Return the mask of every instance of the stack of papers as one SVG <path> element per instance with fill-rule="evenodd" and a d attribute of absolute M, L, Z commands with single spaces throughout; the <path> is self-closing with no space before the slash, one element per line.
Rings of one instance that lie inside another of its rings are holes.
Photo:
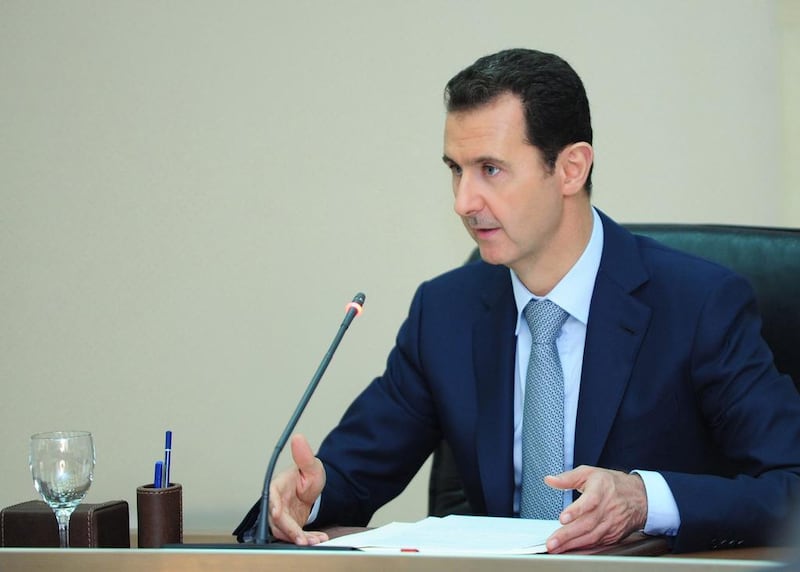
<path fill-rule="evenodd" d="M 562 525 L 556 520 L 545 520 L 451 515 L 443 518 L 430 517 L 414 523 L 394 522 L 379 528 L 336 538 L 320 544 L 319 546 L 336 546 L 353 547 L 367 551 L 395 553 L 477 554 L 533 554 L 546 552 L 545 542 L 550 535 Z"/>

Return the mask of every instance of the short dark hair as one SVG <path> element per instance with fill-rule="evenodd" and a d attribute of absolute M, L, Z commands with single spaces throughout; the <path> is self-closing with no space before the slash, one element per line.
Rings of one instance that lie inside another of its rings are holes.
<path fill-rule="evenodd" d="M 467 111 L 484 105 L 505 93 L 511 93 L 519 97 L 522 103 L 526 120 L 526 135 L 529 143 L 541 151 L 546 167 L 553 170 L 560 151 L 570 144 L 578 142 L 592 143 L 592 130 L 588 99 L 581 79 L 570 65 L 557 55 L 529 49 L 509 49 L 483 57 L 454 76 L 445 86 L 445 103 L 448 112 Z M 585 184 L 587 192 L 591 191 L 591 168 Z"/>

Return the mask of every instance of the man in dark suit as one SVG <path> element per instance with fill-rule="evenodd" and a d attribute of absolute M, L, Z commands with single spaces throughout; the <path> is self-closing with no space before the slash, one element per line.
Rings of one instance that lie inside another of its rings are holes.
<path fill-rule="evenodd" d="M 275 536 L 301 544 L 316 543 L 326 536 L 302 529 L 331 523 L 365 525 L 375 510 L 399 494 L 442 438 L 451 446 L 471 505 L 478 513 L 499 516 L 525 515 L 535 485 L 556 496 L 556 514 L 563 525 L 547 542 L 550 553 L 614 543 L 635 531 L 672 536 L 675 551 L 764 544 L 790 519 L 789 508 L 800 495 L 800 399 L 790 379 L 776 372 L 769 349 L 760 335 L 760 322 L 752 290 L 744 279 L 723 268 L 631 234 L 590 205 L 593 148 L 588 102 L 580 78 L 562 58 L 531 50 L 509 50 L 482 58 L 455 76 L 447 85 L 444 162 L 452 172 L 455 209 L 479 247 L 482 261 L 460 268 L 420 285 L 383 373 L 357 398 L 314 456 L 307 442 L 297 435 L 291 445 L 296 466 L 277 476 L 271 487 L 270 525 Z M 559 311 L 552 355 L 542 358 L 532 342 L 536 320 L 527 311 L 540 302 Z M 528 407 L 536 408 L 540 380 L 558 387 L 557 416 L 534 437 L 524 431 L 533 426 Z M 537 474 L 532 463 L 554 442 L 558 469 Z"/>

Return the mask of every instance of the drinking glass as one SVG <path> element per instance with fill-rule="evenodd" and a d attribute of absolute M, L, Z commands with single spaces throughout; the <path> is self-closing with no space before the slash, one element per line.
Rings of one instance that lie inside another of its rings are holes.
<path fill-rule="evenodd" d="M 56 432 L 37 433 L 31 436 L 29 463 L 35 487 L 47 504 L 53 509 L 58 523 L 60 543 L 61 548 L 67 548 L 69 544 L 69 522 L 72 512 L 85 496 L 92 482 L 95 462 L 95 451 L 91 433 L 86 431 L 62 431 Z"/>

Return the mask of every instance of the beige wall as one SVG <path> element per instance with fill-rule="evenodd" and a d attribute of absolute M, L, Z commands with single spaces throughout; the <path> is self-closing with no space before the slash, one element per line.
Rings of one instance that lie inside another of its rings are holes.
<path fill-rule="evenodd" d="M 150 480 L 166 428 L 175 431 L 174 479 L 184 485 L 186 529 L 230 530 L 257 495 L 272 446 L 340 322 L 344 304 L 358 289 L 367 292 L 366 312 L 352 327 L 299 427 L 317 445 L 357 392 L 380 371 L 417 283 L 461 262 L 472 246 L 452 212 L 447 172 L 441 164 L 442 86 L 451 75 L 484 53 L 511 46 L 537 47 L 564 55 L 584 78 L 592 105 L 596 136 L 595 204 L 622 221 L 697 221 L 799 226 L 797 154 L 798 42 L 795 5 L 764 0 L 572 1 L 447 1 L 135 2 L 6 0 L 0 4 L 0 378 L 4 389 L 0 407 L 1 506 L 35 497 L 26 463 L 28 434 L 56 428 L 88 428 L 96 435 L 98 470 L 88 501 L 124 498 L 135 504 L 135 487 Z M 372 521 L 409 520 L 425 516 L 424 476 Z"/>
<path fill-rule="evenodd" d="M 784 196 L 784 213 L 780 220 L 788 225 L 799 226 L 800 212 L 800 107 L 797 103 L 800 99 L 800 3 L 796 0 L 780 0 L 778 7 L 778 28 L 780 63 L 780 79 L 782 136 L 781 143 L 781 156 Z"/>

